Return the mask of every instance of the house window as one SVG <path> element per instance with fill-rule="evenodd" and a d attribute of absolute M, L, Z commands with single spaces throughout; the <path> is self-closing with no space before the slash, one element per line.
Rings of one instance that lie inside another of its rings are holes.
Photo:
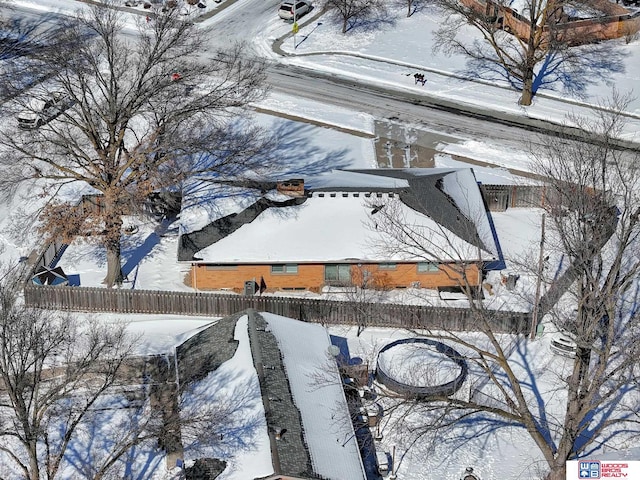
<path fill-rule="evenodd" d="M 397 264 L 395 263 L 380 263 L 377 267 L 381 270 L 396 270 L 397 266 Z"/>
<path fill-rule="evenodd" d="M 238 269 L 238 265 L 234 264 L 216 264 L 212 265 L 207 265 L 205 266 L 206 270 L 236 270 Z"/>
<path fill-rule="evenodd" d="M 271 265 L 271 274 L 298 274 L 298 264 L 279 264 L 277 265 Z"/>
<path fill-rule="evenodd" d="M 417 269 L 418 273 L 432 273 L 439 272 L 440 269 L 438 264 L 433 262 L 420 262 L 418 263 L 417 264 Z"/>
<path fill-rule="evenodd" d="M 351 265 L 347 264 L 329 264 L 325 266 L 325 283 L 331 285 L 347 285 L 351 284 Z"/>

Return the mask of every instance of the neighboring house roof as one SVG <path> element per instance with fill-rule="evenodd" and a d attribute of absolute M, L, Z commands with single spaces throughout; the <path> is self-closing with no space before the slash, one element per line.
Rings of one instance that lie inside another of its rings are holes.
<path fill-rule="evenodd" d="M 307 196 L 289 201 L 281 207 L 276 200 L 264 198 L 242 211 L 217 219 L 203 230 L 182 236 L 178 260 L 196 260 L 209 263 L 312 263 L 410 261 L 433 260 L 419 250 L 391 253 L 380 248 L 385 242 L 385 234 L 375 230 L 376 220 L 371 204 L 386 205 L 397 210 L 406 223 L 417 226 L 429 235 L 432 243 L 439 246 L 438 259 L 444 261 L 482 261 L 496 258 L 498 251 L 481 194 L 471 169 L 440 168 L 436 169 L 387 169 L 336 171 L 310 178 L 306 184 Z"/>
<path fill-rule="evenodd" d="M 327 354 L 331 345 L 330 337 L 324 327 L 268 313 L 260 313 L 268 324 L 268 329 L 275 337 L 282 355 L 282 359 L 294 402 L 300 412 L 305 440 L 311 460 L 314 472 L 324 478 L 331 480 L 365 480 L 366 477 L 342 384 L 335 360 Z"/>
<path fill-rule="evenodd" d="M 194 388 L 185 389 L 186 415 L 190 406 L 201 402 L 223 402 L 237 395 L 237 410 L 226 427 L 230 432 L 227 441 L 209 445 L 200 445 L 194 450 L 186 444 L 187 459 L 201 455 L 226 461 L 225 478 L 248 480 L 253 478 L 290 479 L 322 478 L 329 480 L 365 480 L 364 468 L 336 360 L 328 355 L 331 341 L 325 327 L 268 313 L 247 310 L 221 319 L 195 334 L 177 348 L 181 382 L 193 384 Z"/>

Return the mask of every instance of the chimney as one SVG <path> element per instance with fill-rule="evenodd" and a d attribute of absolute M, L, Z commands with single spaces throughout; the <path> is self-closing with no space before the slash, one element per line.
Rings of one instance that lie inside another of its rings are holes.
<path fill-rule="evenodd" d="M 290 179 L 286 180 L 277 182 L 277 191 L 283 194 L 294 197 L 302 197 L 305 195 L 304 186 L 304 179 Z"/>

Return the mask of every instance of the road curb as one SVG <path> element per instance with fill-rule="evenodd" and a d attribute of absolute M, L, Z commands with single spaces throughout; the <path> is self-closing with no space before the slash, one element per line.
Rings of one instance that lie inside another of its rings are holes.
<path fill-rule="evenodd" d="M 495 84 L 489 81 L 462 76 L 457 74 L 419 65 L 354 52 L 342 51 L 321 51 L 305 53 L 288 52 L 281 49 L 284 42 L 292 36 L 292 32 L 288 32 L 275 40 L 272 45 L 272 51 L 281 57 L 285 58 L 308 57 L 325 55 L 330 56 L 344 56 L 364 59 L 370 61 L 393 65 L 447 77 L 464 82 L 469 82 L 513 92 L 516 91 L 507 86 Z M 626 118 L 634 120 L 640 120 L 640 114 L 629 112 L 616 112 L 612 109 L 604 106 L 565 98 L 559 98 L 553 95 L 542 92 L 536 94 L 534 98 L 546 99 L 568 105 L 609 113 L 617 113 Z M 461 112 L 472 112 L 478 110 L 478 106 L 432 95 L 427 92 L 421 93 L 411 92 L 419 97 L 423 97 L 427 101 L 435 105 L 454 104 L 458 105 Z M 518 116 L 508 113 L 501 112 L 501 114 L 511 116 L 520 120 L 516 124 L 527 126 L 534 126 L 548 130 L 543 124 L 556 127 L 566 125 L 550 120 L 530 117 L 526 115 Z M 327 12 L 325 8 L 299 25 L 301 29 L 314 22 Z M 620 144 L 623 148 L 640 149 L 640 143 L 621 140 Z M 345 74 L 344 78 L 349 78 L 353 81 L 359 81 Z M 392 90 L 391 88 L 381 87 L 386 90 Z"/>

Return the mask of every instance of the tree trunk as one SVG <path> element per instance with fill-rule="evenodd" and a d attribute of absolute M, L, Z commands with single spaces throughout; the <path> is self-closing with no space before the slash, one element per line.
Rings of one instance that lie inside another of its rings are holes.
<path fill-rule="evenodd" d="M 536 64 L 535 56 L 539 48 L 537 40 L 541 30 L 537 25 L 533 24 L 532 23 L 527 42 L 522 74 L 523 76 L 523 83 L 520 101 L 519 100 L 520 105 L 527 106 L 531 105 L 533 97 L 534 68 Z"/>
<path fill-rule="evenodd" d="M 524 80 L 520 99 L 519 104 L 525 106 L 529 106 L 532 104 L 533 92 L 532 90 L 533 86 L 533 72 L 527 72 L 526 77 Z"/>
<path fill-rule="evenodd" d="M 408 7 L 407 16 L 407 17 L 411 17 L 412 13 L 411 9 L 413 0 L 407 0 Z"/>
<path fill-rule="evenodd" d="M 342 32 L 343 34 L 346 33 L 348 25 L 348 19 L 345 15 L 343 18 Z"/>
<path fill-rule="evenodd" d="M 40 480 L 40 473 L 37 455 L 37 442 L 29 442 L 29 451 L 30 449 L 29 456 L 30 480 Z"/>
<path fill-rule="evenodd" d="M 121 247 L 120 240 L 121 234 L 122 220 L 119 216 L 113 215 L 106 223 L 104 245 L 106 249 L 107 263 L 107 275 L 103 281 L 109 289 L 115 285 L 121 285 L 123 281 L 123 276 L 121 266 Z"/>
<path fill-rule="evenodd" d="M 121 262 L 120 241 L 116 242 L 107 242 L 106 246 L 107 260 L 107 274 L 103 282 L 108 287 L 112 287 L 115 285 L 121 285 L 123 281 L 123 276 L 121 266 Z"/>
<path fill-rule="evenodd" d="M 552 469 L 549 473 L 545 478 L 545 480 L 566 480 L 566 462 L 559 462 L 556 466 L 552 467 Z"/>

